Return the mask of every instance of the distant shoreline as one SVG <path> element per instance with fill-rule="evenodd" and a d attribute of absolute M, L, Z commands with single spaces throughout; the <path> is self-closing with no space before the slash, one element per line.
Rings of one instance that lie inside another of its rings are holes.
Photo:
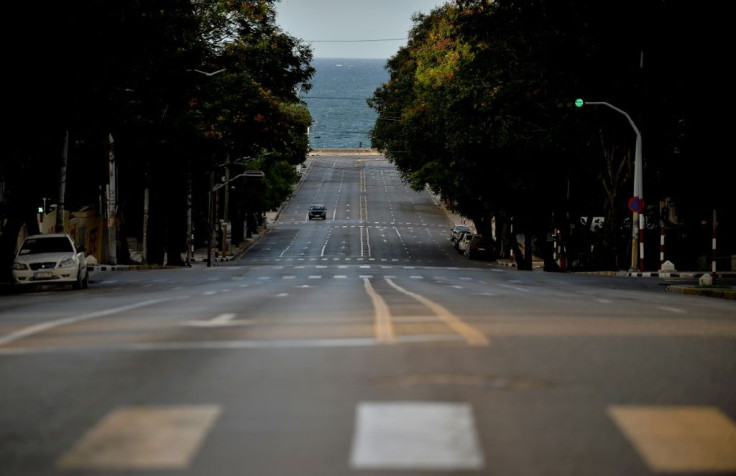
<path fill-rule="evenodd" d="M 308 155 L 312 156 L 329 155 L 382 155 L 379 151 L 375 149 L 353 148 L 319 148 L 319 149 L 311 149 Z"/>

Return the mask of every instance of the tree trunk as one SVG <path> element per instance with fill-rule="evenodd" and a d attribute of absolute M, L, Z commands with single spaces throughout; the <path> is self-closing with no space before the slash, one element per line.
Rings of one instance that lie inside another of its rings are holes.
<path fill-rule="evenodd" d="M 510 246 L 514 253 L 516 264 L 518 270 L 533 270 L 532 261 L 533 252 L 532 249 L 532 235 L 528 233 L 524 233 L 525 240 L 523 252 L 516 238 L 516 234 L 512 233 L 510 236 Z"/>

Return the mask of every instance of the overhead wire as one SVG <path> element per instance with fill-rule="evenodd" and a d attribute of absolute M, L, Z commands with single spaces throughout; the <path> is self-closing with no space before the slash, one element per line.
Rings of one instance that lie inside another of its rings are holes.
<path fill-rule="evenodd" d="M 403 41 L 409 39 L 405 37 L 403 38 L 395 38 L 373 39 L 369 39 L 347 40 L 304 40 L 305 42 L 310 43 L 351 43 L 370 42 L 393 41 Z"/>

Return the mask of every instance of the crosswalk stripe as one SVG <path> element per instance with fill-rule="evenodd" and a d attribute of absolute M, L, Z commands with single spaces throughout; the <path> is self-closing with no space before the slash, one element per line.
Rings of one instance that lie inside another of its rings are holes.
<path fill-rule="evenodd" d="M 613 406 L 608 409 L 608 413 L 624 434 L 632 443 L 651 470 L 655 472 L 727 472 L 736 471 L 736 424 L 718 409 L 714 407 L 682 406 Z"/>
<path fill-rule="evenodd" d="M 79 440 L 74 447 L 57 461 L 57 467 L 63 469 L 152 470 L 179 469 L 188 468 L 205 437 L 221 413 L 220 408 L 214 404 L 194 406 L 125 407 L 114 409 Z"/>
<path fill-rule="evenodd" d="M 358 405 L 350 459 L 351 467 L 356 469 L 397 470 L 480 470 L 486 466 L 477 435 L 471 406 L 466 403 L 424 402 L 363 402 Z"/>

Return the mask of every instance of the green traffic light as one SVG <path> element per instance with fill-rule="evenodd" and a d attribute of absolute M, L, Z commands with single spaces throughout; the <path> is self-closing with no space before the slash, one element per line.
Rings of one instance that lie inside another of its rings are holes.
<path fill-rule="evenodd" d="M 575 106 L 578 107 L 582 107 L 584 104 L 584 100 L 581 98 L 577 98 L 575 101 Z"/>

